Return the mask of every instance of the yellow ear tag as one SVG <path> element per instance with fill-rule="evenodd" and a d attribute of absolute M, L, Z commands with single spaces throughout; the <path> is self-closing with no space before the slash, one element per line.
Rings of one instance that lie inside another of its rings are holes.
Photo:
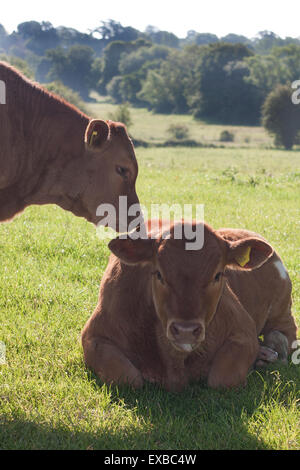
<path fill-rule="evenodd" d="M 236 257 L 236 260 L 241 267 L 244 267 L 250 260 L 250 256 L 251 248 L 252 247 L 248 246 L 245 251 L 241 255 Z"/>
<path fill-rule="evenodd" d="M 98 135 L 97 131 L 93 131 L 91 135 L 89 144 L 90 146 L 94 143 L 93 142 L 94 137 Z"/>

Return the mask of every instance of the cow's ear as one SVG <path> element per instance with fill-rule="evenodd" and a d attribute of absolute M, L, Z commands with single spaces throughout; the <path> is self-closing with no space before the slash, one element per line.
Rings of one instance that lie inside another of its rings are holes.
<path fill-rule="evenodd" d="M 259 267 L 265 263 L 272 255 L 274 251 L 272 247 L 266 242 L 258 238 L 251 237 L 233 242 L 227 242 L 227 265 L 238 268 L 248 270 L 254 269 Z"/>
<path fill-rule="evenodd" d="M 108 246 L 111 252 L 116 256 L 123 262 L 130 265 L 142 263 L 146 263 L 151 262 L 154 256 L 154 240 L 149 238 L 145 239 L 138 239 L 134 240 L 130 238 L 123 239 L 118 237 L 119 238 L 114 239 L 109 242 Z"/>
<path fill-rule="evenodd" d="M 99 148 L 105 143 L 108 138 L 109 134 L 109 125 L 104 121 L 95 119 L 90 121 L 86 129 L 85 136 L 85 142 L 88 148 L 95 149 Z"/>

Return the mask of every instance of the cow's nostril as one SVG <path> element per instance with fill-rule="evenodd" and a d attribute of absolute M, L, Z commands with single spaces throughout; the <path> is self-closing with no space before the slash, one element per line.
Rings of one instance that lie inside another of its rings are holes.
<path fill-rule="evenodd" d="M 201 333 L 202 331 L 202 327 L 200 324 L 199 326 L 195 328 L 193 332 L 194 336 L 198 337 Z"/>
<path fill-rule="evenodd" d="M 191 339 L 192 337 L 197 338 L 202 334 L 203 329 L 202 325 L 198 323 L 182 322 L 172 322 L 169 327 L 169 330 L 171 334 L 175 338 L 180 339 L 189 338 Z"/>
<path fill-rule="evenodd" d="M 175 325 L 177 324 L 173 323 L 170 326 L 170 330 L 173 336 L 178 336 L 180 333 L 179 328 Z"/>

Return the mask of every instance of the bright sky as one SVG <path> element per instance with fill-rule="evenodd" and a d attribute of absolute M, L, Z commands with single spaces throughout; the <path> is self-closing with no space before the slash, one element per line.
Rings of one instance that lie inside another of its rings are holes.
<path fill-rule="evenodd" d="M 248 37 L 254 37 L 259 31 L 270 30 L 283 37 L 289 36 L 300 37 L 300 0 L 294 0 L 277 1 L 271 0 L 186 0 L 182 1 L 170 0 L 89 0 L 84 1 L 56 0 L 16 0 L 12 2 L 3 2 L 1 9 L 0 21 L 8 32 L 12 32 L 19 23 L 30 20 L 43 21 L 49 21 L 56 27 L 60 25 L 71 27 L 83 32 L 87 32 L 99 25 L 102 20 L 113 19 L 120 22 L 124 26 L 132 26 L 142 31 L 149 25 L 157 26 L 159 29 L 173 32 L 180 37 L 185 37 L 188 30 L 194 29 L 199 32 L 208 32 L 216 34 L 220 37 L 229 33 L 243 34 Z"/>

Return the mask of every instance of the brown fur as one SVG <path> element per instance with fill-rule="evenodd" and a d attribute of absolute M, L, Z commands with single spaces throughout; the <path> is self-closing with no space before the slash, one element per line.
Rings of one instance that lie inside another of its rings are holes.
<path fill-rule="evenodd" d="M 274 266 L 275 261 L 282 261 L 278 254 L 275 252 L 268 262 L 261 266 L 259 270 L 251 272 L 228 269 L 227 275 L 230 286 L 256 323 L 257 334 L 267 336 L 271 331 L 278 330 L 282 332 L 287 338 L 288 346 L 288 353 L 291 353 L 291 346 L 296 337 L 296 326 L 291 313 L 292 299 L 291 295 L 292 291 L 292 284 L 288 274 L 286 271 L 286 278 L 282 279 L 278 271 Z M 216 232 L 226 239 L 232 241 L 254 236 L 264 240 L 259 234 L 250 231 L 234 229 L 221 229 Z M 249 282 L 249 286 L 246 290 L 246 288 Z"/>
<path fill-rule="evenodd" d="M 185 251 L 184 240 L 174 240 L 172 236 L 165 240 L 158 236 L 155 240 L 112 240 L 109 246 L 113 253 L 101 283 L 98 305 L 82 331 L 82 342 L 86 364 L 105 382 L 129 383 L 138 388 L 145 380 L 157 382 L 171 390 L 179 390 L 191 380 L 206 378 L 210 387 L 230 387 L 245 384 L 248 371 L 257 358 L 259 351 L 258 334 L 280 329 L 288 338 L 289 343 L 295 339 L 296 327 L 290 309 L 290 281 L 281 279 L 273 262 L 277 256 L 269 245 L 258 236 L 232 231 L 215 231 L 206 224 L 204 248 L 197 251 Z M 244 268 L 239 267 L 236 259 L 247 246 L 251 246 L 251 256 Z M 192 351 L 185 351 L 186 344 L 194 343 Z M 217 277 L 219 272 L 225 272 L 225 276 Z"/>
<path fill-rule="evenodd" d="M 82 113 L 76 108 L 27 79 L 15 69 L 4 62 L 0 62 L 0 80 L 4 81 L 6 86 L 6 104 L 0 104 L 0 221 L 8 220 L 31 204 L 56 204 L 95 224 L 101 219 L 95 215 L 97 207 L 102 203 L 112 203 L 117 209 L 119 195 L 128 195 L 128 205 L 139 202 L 134 188 L 138 169 L 133 147 L 123 124 L 97 120 L 91 121 L 89 117 Z M 125 179 L 116 172 L 117 166 L 125 167 L 128 171 Z M 98 132 L 92 143 L 86 140 L 93 130 Z"/>

